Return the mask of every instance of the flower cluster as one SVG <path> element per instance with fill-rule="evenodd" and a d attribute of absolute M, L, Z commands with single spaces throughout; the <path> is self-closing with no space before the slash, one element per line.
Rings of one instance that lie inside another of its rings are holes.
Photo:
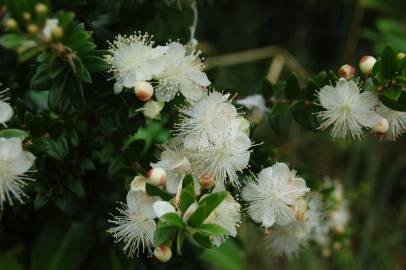
<path fill-rule="evenodd" d="M 318 93 L 320 105 L 325 109 L 317 114 L 321 118 L 322 122 L 319 128 L 324 130 L 331 127 L 331 133 L 334 138 L 343 138 L 349 136 L 359 139 L 365 135 L 364 129 L 369 129 L 376 133 L 384 136 L 389 140 L 395 140 L 406 131 L 406 112 L 401 112 L 395 111 L 387 107 L 379 101 L 379 99 L 375 93 L 367 90 L 361 91 L 358 85 L 352 81 L 341 78 L 334 87 L 330 85 L 324 86 Z"/>
<path fill-rule="evenodd" d="M 203 70 L 203 65 L 199 56 L 200 52 L 195 49 L 197 42 L 192 42 L 186 45 L 176 42 L 171 42 L 164 46 L 154 46 L 151 35 L 138 33 L 126 37 L 119 35 L 110 45 L 109 53 L 106 57 L 107 62 L 112 66 L 110 70 L 115 80 L 114 91 L 117 95 L 125 89 L 133 89 L 138 98 L 142 101 L 148 101 L 142 110 L 145 116 L 151 118 L 157 118 L 162 107 L 153 104 L 160 104 L 172 100 L 176 95 L 180 93 L 189 101 L 195 101 L 200 99 L 204 95 L 206 87 L 211 84 Z M 157 101 L 150 100 L 154 93 Z M 150 112 L 153 106 L 155 112 Z"/>

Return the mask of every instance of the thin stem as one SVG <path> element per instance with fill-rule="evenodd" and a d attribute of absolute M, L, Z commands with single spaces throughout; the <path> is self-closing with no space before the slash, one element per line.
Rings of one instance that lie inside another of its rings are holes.
<path fill-rule="evenodd" d="M 197 4 L 196 0 L 192 0 L 190 6 L 193 12 L 193 22 L 189 29 L 190 29 L 190 41 L 188 42 L 192 43 L 194 39 L 197 26 L 198 20 L 198 13 Z"/>

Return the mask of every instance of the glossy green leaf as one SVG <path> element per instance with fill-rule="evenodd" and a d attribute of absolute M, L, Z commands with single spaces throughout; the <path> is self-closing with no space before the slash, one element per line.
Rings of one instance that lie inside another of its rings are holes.
<path fill-rule="evenodd" d="M 211 240 L 209 236 L 206 236 L 200 233 L 197 233 L 193 234 L 193 239 L 201 246 L 205 248 L 212 248 L 213 245 L 212 244 Z"/>
<path fill-rule="evenodd" d="M 146 191 L 148 195 L 153 196 L 158 196 L 162 198 L 162 199 L 166 201 L 171 200 L 174 196 L 174 195 L 160 188 L 155 186 L 148 183 L 146 183 Z"/>
<path fill-rule="evenodd" d="M 223 227 L 217 224 L 203 224 L 198 227 L 198 228 L 201 233 L 206 234 L 210 236 L 215 236 L 228 235 L 229 233 L 230 232 Z"/>
<path fill-rule="evenodd" d="M 176 213 L 167 213 L 165 214 L 158 219 L 165 221 L 168 224 L 179 228 L 183 228 L 184 226 L 184 224 L 182 218 Z"/>
<path fill-rule="evenodd" d="M 391 79 L 395 74 L 397 67 L 397 60 L 396 55 L 393 49 L 390 45 L 387 45 L 384 50 L 381 59 L 380 63 L 381 67 L 380 69 L 382 74 L 385 79 Z"/>
<path fill-rule="evenodd" d="M 188 220 L 188 224 L 192 226 L 192 227 L 196 227 L 200 226 L 203 222 L 218 205 L 227 197 L 229 193 L 227 191 L 224 191 L 220 192 L 216 192 L 209 195 L 204 196 L 199 202 L 199 206 L 198 207 Z"/>
<path fill-rule="evenodd" d="M 162 245 L 163 244 L 170 240 L 176 231 L 177 229 L 177 227 L 176 227 L 165 222 L 166 221 L 159 220 L 154 234 L 154 241 L 156 246 Z"/>
<path fill-rule="evenodd" d="M 19 138 L 22 140 L 26 139 L 29 135 L 30 134 L 26 131 L 18 129 L 2 129 L 4 130 L 0 130 L 0 137 L 6 138 L 10 138 L 15 137 Z"/>
<path fill-rule="evenodd" d="M 299 98 L 301 93 L 300 94 L 301 90 L 300 87 L 299 82 L 295 74 L 292 73 L 287 79 L 285 89 L 286 98 L 290 100 L 294 100 Z"/>

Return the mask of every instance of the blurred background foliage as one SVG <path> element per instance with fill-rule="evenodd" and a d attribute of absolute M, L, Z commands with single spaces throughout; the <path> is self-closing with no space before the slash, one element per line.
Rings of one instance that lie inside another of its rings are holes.
<path fill-rule="evenodd" d="M 46 114 L 36 119 L 32 126 L 54 124 L 47 127 L 52 135 L 58 135 L 53 143 L 58 146 L 56 153 L 51 151 L 40 162 L 44 167 L 38 168 L 38 183 L 28 193 L 32 196 L 26 205 L 17 205 L 1 213 L 0 236 L 0 270 L 43 269 L 246 269 L 402 269 L 406 267 L 405 247 L 406 204 L 404 199 L 406 184 L 406 141 L 405 136 L 392 144 L 372 137 L 356 142 L 333 140 L 326 134 L 306 131 L 294 122 L 289 112 L 283 112 L 276 129 L 269 116 L 254 131 L 254 141 L 263 141 L 278 148 L 272 160 L 287 161 L 302 172 L 310 172 L 318 182 L 326 175 L 342 180 L 351 205 L 350 242 L 347 248 L 336 247 L 330 257 L 322 257 L 317 247 L 305 249 L 299 258 L 291 260 L 273 258 L 265 248 L 253 224 L 247 222 L 240 228 L 242 237 L 237 241 L 231 240 L 218 249 L 202 251 L 189 243 L 184 256 L 175 258 L 163 265 L 142 256 L 134 260 L 126 259 L 107 233 L 109 214 L 114 212 L 115 202 L 124 198 L 125 191 L 135 171 L 145 171 L 149 161 L 154 160 L 158 150 L 152 145 L 167 140 L 173 119 L 170 109 L 165 109 L 162 122 L 153 122 L 136 131 L 135 126 L 144 125 L 141 119 L 122 116 L 119 112 L 141 106 L 132 94 L 122 97 L 112 95 L 112 83 L 106 83 L 107 76 L 97 75 L 93 78 L 94 84 L 85 86 L 86 99 L 94 100 L 86 113 L 75 119 L 56 119 Z M 254 0 L 198 0 L 199 20 L 196 37 L 206 58 L 209 77 L 217 88 L 238 92 L 239 97 L 254 93 L 265 76 L 275 81 L 285 80 L 291 71 L 298 72 L 302 83 L 321 70 L 335 69 L 346 63 L 356 66 L 361 55 L 378 55 L 388 42 L 397 51 L 406 51 L 406 2 L 402 0 Z M 107 49 L 107 41 L 119 33 L 131 33 L 136 30 L 146 31 L 154 35 L 157 43 L 164 43 L 169 39 L 189 40 L 189 26 L 192 20 L 192 12 L 185 0 L 51 0 L 52 11 L 72 11 L 91 33 L 98 49 Z M 31 78 L 35 71 L 35 61 L 20 66 L 14 53 L 0 48 L 0 81 L 11 90 L 11 95 L 23 106 L 30 106 L 29 102 L 38 101 L 37 108 L 41 103 L 40 92 L 29 91 Z M 123 150 L 123 140 L 133 146 Z M 254 49 L 270 47 L 266 52 Z M 250 50 L 248 56 L 238 53 Z M 64 121 L 64 127 L 58 126 L 58 121 Z"/>

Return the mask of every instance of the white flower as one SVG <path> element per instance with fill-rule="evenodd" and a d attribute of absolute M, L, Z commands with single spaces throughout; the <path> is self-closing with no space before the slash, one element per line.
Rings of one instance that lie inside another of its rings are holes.
<path fill-rule="evenodd" d="M 187 107 L 181 110 L 182 116 L 181 122 L 177 125 L 177 132 L 184 137 L 183 145 L 186 153 L 193 167 L 199 175 L 210 175 L 215 179 L 216 185 L 223 185 L 226 178 L 234 185 L 238 185 L 237 178 L 237 172 L 241 171 L 247 167 L 250 155 L 251 142 L 248 136 L 244 132 L 244 123 L 240 118 L 235 107 L 232 105 L 228 94 L 224 95 L 218 92 L 212 92 L 197 102 L 192 103 Z"/>
<path fill-rule="evenodd" d="M 329 222 L 332 228 L 339 232 L 343 232 L 350 218 L 350 214 L 348 205 L 348 201 L 344 200 L 340 202 L 339 202 L 337 206 L 332 210 Z"/>
<path fill-rule="evenodd" d="M 146 118 L 153 119 L 160 119 L 160 113 L 164 107 L 164 103 L 163 102 L 159 102 L 152 100 L 150 100 L 146 102 L 142 108 L 136 110 L 136 111 L 140 111 L 143 113 Z"/>
<path fill-rule="evenodd" d="M 11 119 L 13 117 L 14 113 L 12 107 L 6 101 L 9 99 L 3 95 L 3 94 L 9 90 L 7 89 L 5 90 L 0 91 L 0 124 L 5 125 L 5 123 Z"/>
<path fill-rule="evenodd" d="M 23 202 L 22 197 L 26 196 L 22 189 L 27 184 L 26 180 L 33 180 L 25 174 L 32 167 L 35 157 L 29 151 L 23 151 L 21 139 L 17 138 L 0 138 L 0 208 L 3 208 L 3 204 L 7 201 L 11 206 L 13 203 L 13 198 L 17 199 L 21 203 Z"/>
<path fill-rule="evenodd" d="M 401 112 L 393 110 L 385 106 L 384 104 L 380 103 L 376 108 L 377 113 L 388 120 L 389 124 L 389 128 L 386 134 L 386 138 L 389 140 L 395 140 L 400 136 L 406 131 L 406 112 Z"/>
<path fill-rule="evenodd" d="M 191 165 L 184 152 L 182 147 L 182 143 L 181 138 L 174 138 L 167 144 L 162 146 L 164 151 L 161 152 L 160 160 L 156 163 L 151 164 L 151 167 L 156 168 L 158 167 L 164 169 L 167 175 L 166 178 L 166 190 L 173 194 L 177 194 L 179 190 L 181 181 L 187 174 L 191 172 Z M 200 189 L 199 181 L 198 183 L 197 179 L 194 184 L 196 189 Z"/>
<path fill-rule="evenodd" d="M 155 76 L 159 83 L 156 89 L 155 95 L 159 101 L 170 101 L 180 92 L 188 100 L 197 100 L 203 96 L 203 87 L 209 86 L 210 84 L 206 74 L 202 71 L 203 67 L 198 54 L 193 48 L 186 49 L 183 45 L 177 42 L 172 42 L 167 47 L 164 57 L 162 57 L 164 64 L 164 70 Z"/>
<path fill-rule="evenodd" d="M 228 231 L 228 235 L 233 237 L 237 237 L 237 228 L 241 222 L 240 208 L 241 208 L 240 204 L 234 200 L 234 198 L 229 194 L 220 205 L 212 211 L 208 217 L 204 222 L 206 224 L 215 224 L 219 225 Z M 222 236 L 220 237 L 214 237 L 213 241 L 216 246 L 220 246 L 224 241 L 226 236 Z"/>
<path fill-rule="evenodd" d="M 47 39 L 51 39 L 52 37 L 52 32 L 57 26 L 58 28 L 59 23 L 58 19 L 54 18 L 55 19 L 47 19 L 44 26 L 42 30 L 42 33 Z"/>
<path fill-rule="evenodd" d="M 283 163 L 276 163 L 271 167 L 265 168 L 260 172 L 256 181 L 249 182 L 244 188 L 242 192 L 242 198 L 249 203 L 247 210 L 249 215 L 255 222 L 260 223 L 265 227 L 269 227 L 275 224 L 280 225 L 285 225 L 295 220 L 295 213 L 292 207 L 298 199 L 304 195 L 309 190 L 306 186 L 304 179 L 296 177 L 296 172 L 290 171 L 287 165 Z"/>
<path fill-rule="evenodd" d="M 161 58 L 165 51 L 166 47 L 159 46 L 155 48 L 152 47 L 153 43 L 151 40 L 152 37 L 147 34 L 142 35 L 139 33 L 129 36 L 123 36 L 119 35 L 110 45 L 109 52 L 111 54 L 106 56 L 106 60 L 111 66 L 110 70 L 116 80 L 114 91 L 117 94 L 121 92 L 124 87 L 129 88 L 134 87 L 137 81 L 146 81 L 150 80 L 157 74 L 163 70 L 163 66 Z"/>
<path fill-rule="evenodd" d="M 151 197 L 141 190 L 134 191 L 130 190 L 127 195 L 127 203 L 122 205 L 118 210 L 121 215 L 115 216 L 113 220 L 109 220 L 109 222 L 117 225 L 107 231 L 115 237 L 115 242 L 119 242 L 123 241 L 125 245 L 123 249 L 131 258 L 136 252 L 138 256 L 140 249 L 142 252 L 147 251 L 151 256 L 154 245 L 154 233 L 156 229 L 156 224 L 154 220 L 156 215 L 153 209 L 153 203 L 158 200 L 157 197 Z"/>
<path fill-rule="evenodd" d="M 271 234 L 267 241 L 268 246 L 275 256 L 280 256 L 285 255 L 289 258 L 296 256 L 300 251 L 308 242 L 308 232 L 304 223 L 295 221 L 285 226 L 276 226 L 272 229 Z"/>
<path fill-rule="evenodd" d="M 365 91 L 361 93 L 357 85 L 352 81 L 347 81 L 341 78 L 335 88 L 329 85 L 325 86 L 318 92 L 318 96 L 321 105 L 325 110 L 318 113 L 318 114 L 323 121 L 319 128 L 323 130 L 332 127 L 331 133 L 333 137 L 342 138 L 350 135 L 354 138 L 361 138 L 364 134 L 363 127 L 371 127 L 381 118 L 374 110 L 374 108 L 377 103 L 377 97 L 369 91 Z"/>
<path fill-rule="evenodd" d="M 250 110 L 252 110 L 252 112 L 249 118 L 251 122 L 255 123 L 259 123 L 261 121 L 264 114 L 270 110 L 266 107 L 265 98 L 261 95 L 250 95 L 252 96 L 248 96 L 243 99 L 237 100 L 236 103 L 245 107 Z"/>
<path fill-rule="evenodd" d="M 326 220 L 326 213 L 325 213 L 321 194 L 319 193 L 313 192 L 309 194 L 309 198 L 308 209 L 305 211 L 304 216 L 305 224 L 310 234 L 310 237 L 319 244 L 326 247 L 330 240 L 329 237 L 329 231 L 330 229 L 327 221 Z"/>

